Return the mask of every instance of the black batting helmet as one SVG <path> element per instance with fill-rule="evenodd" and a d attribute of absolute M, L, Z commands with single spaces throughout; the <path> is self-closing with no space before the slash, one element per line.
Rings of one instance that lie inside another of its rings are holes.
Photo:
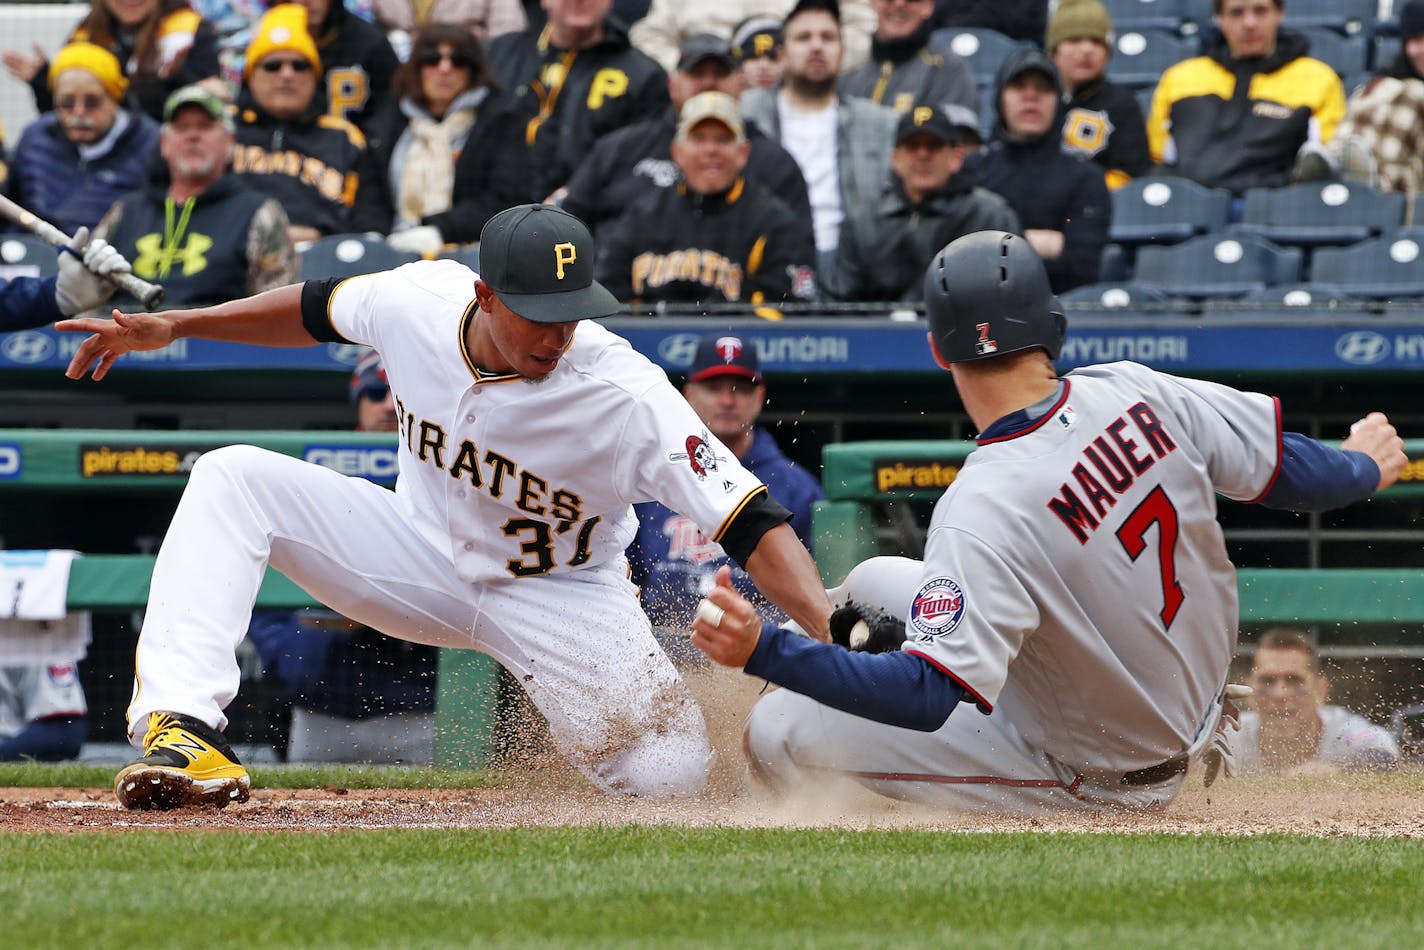
<path fill-rule="evenodd" d="M 962 363 L 1040 347 L 1054 360 L 1058 358 L 1067 328 L 1060 302 L 1052 292 L 1043 262 L 1024 238 L 1004 231 L 985 230 L 962 236 L 944 247 L 931 262 L 924 279 L 924 296 L 930 333 L 940 358 L 947 363 Z"/>

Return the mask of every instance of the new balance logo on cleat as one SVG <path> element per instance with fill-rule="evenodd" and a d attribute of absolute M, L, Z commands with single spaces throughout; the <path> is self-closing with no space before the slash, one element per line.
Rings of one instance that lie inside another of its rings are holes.
<path fill-rule="evenodd" d="M 225 807 L 229 802 L 244 802 L 249 798 L 250 778 L 222 734 L 191 718 L 171 713 L 156 712 L 150 715 L 142 757 L 126 765 L 115 777 L 115 795 L 126 808 L 164 810 L 189 806 Z"/>

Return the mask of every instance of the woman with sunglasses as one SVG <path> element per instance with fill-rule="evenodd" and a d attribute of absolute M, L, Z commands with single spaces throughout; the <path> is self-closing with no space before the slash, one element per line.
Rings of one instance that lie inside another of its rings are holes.
<path fill-rule="evenodd" d="M 103 47 L 117 56 L 129 83 L 127 104 L 159 119 L 167 96 L 185 85 L 200 82 L 212 83 L 213 92 L 220 92 L 218 42 L 215 28 L 192 9 L 187 0 L 91 0 L 89 12 L 73 31 L 68 42 L 87 42 Z M 32 87 L 38 112 L 48 112 L 54 105 L 48 76 L 50 65 L 37 43 L 31 53 L 7 49 L 1 58 L 9 73 Z"/>
<path fill-rule="evenodd" d="M 497 90 L 483 47 L 464 26 L 436 23 L 417 32 L 410 58 L 397 70 L 393 85 L 394 103 L 371 125 L 371 144 L 394 206 L 389 242 L 399 249 L 433 256 L 443 245 L 476 242 L 485 223 L 493 214 L 521 200 L 521 179 L 526 173 L 527 150 L 508 99 Z"/>
<path fill-rule="evenodd" d="M 322 61 L 307 25 L 307 10 L 297 3 L 284 3 L 271 7 L 260 21 L 247 53 L 243 85 L 237 102 L 235 146 L 232 167 L 248 186 L 283 203 L 290 221 L 289 234 L 294 243 L 312 241 L 329 234 L 386 230 L 391 215 L 374 161 L 360 132 L 353 123 L 325 114 L 325 99 L 320 93 Z"/>

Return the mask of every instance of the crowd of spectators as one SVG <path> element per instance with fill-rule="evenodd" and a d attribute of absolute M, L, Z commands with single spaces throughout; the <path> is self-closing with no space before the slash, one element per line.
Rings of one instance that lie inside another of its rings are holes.
<path fill-rule="evenodd" d="M 230 105 L 235 139 L 228 168 L 236 183 L 280 204 L 296 247 L 334 233 L 377 233 L 399 250 L 433 257 L 474 241 L 491 213 L 521 201 L 550 201 L 584 218 L 600 236 L 616 234 L 622 261 L 672 255 L 689 262 L 708 246 L 668 247 L 678 229 L 639 226 L 651 208 L 734 207 L 749 188 L 763 214 L 720 218 L 718 259 L 734 248 L 756 248 L 761 262 L 787 208 L 814 236 L 809 285 L 794 250 L 777 262 L 794 276 L 730 295 L 725 279 L 676 280 L 685 302 L 914 299 L 906 279 L 938 245 L 987 222 L 1022 232 L 1048 263 L 1058 293 L 1097 281 L 1111 225 L 1113 189 L 1148 174 L 1180 176 L 1241 198 L 1249 188 L 1339 177 L 1414 196 L 1424 182 L 1424 0 L 1396 3 L 1400 50 L 1348 99 L 1336 69 L 1312 56 L 1309 36 L 1290 27 L 1285 0 L 1216 0 L 1197 55 L 1170 66 L 1150 89 L 1112 80 L 1118 36 L 1102 0 L 1001 0 L 992 4 L 922 0 L 651 0 L 433 0 L 295 0 L 94 0 L 61 50 L 5 50 L 4 67 L 32 88 L 41 115 L 17 137 L 4 186 L 7 195 L 69 232 L 119 213 L 119 199 L 166 184 L 159 130 L 173 92 L 198 84 Z M 731 96 L 735 167 L 717 196 L 690 186 L 673 144 L 687 101 L 711 90 Z M 975 71 L 952 30 L 992 30 L 1020 43 L 999 60 L 997 77 Z M 630 302 L 661 299 L 631 274 L 607 274 Z M 910 142 L 895 121 L 926 109 L 937 114 Z M 247 292 L 237 281 L 206 288 L 211 299 Z M 902 244 L 926 217 L 934 226 Z"/>

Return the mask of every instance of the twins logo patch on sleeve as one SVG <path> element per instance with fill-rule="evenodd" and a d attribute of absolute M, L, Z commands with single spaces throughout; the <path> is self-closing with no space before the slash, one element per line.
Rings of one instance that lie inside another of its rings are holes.
<path fill-rule="evenodd" d="M 965 613 L 965 595 L 960 586 L 953 580 L 941 577 L 933 579 L 924 584 L 913 600 L 909 614 L 909 623 L 914 632 L 927 636 L 936 636 L 949 633 L 957 627 Z"/>

